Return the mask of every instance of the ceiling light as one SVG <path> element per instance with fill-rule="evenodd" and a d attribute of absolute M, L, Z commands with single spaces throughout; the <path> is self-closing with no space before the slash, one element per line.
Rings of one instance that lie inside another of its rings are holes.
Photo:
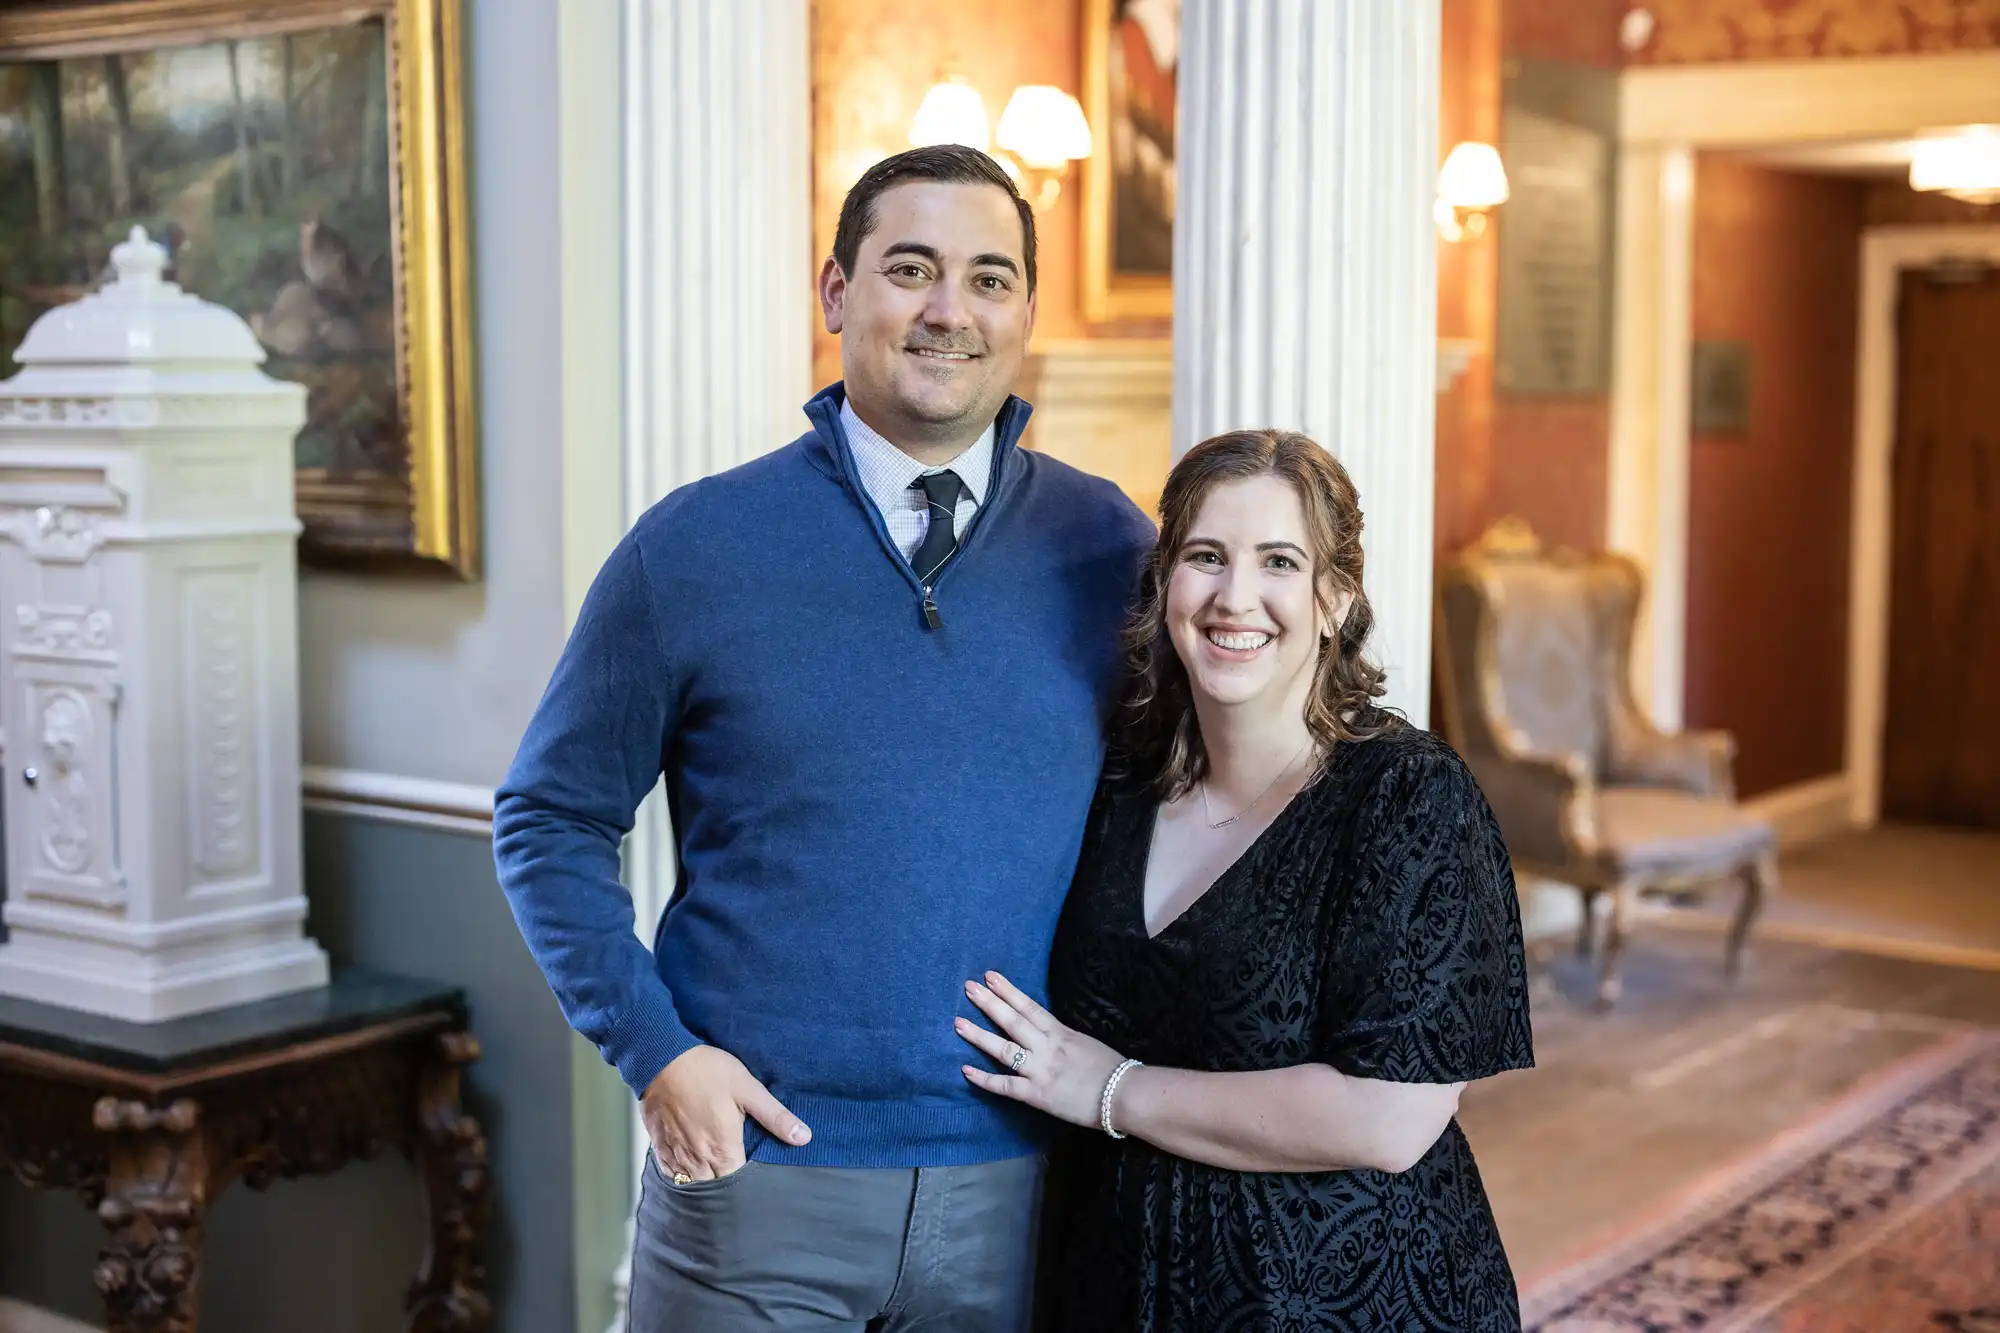
<path fill-rule="evenodd" d="M 1919 140 L 1914 144 L 1908 184 L 1914 190 L 1940 193 L 1974 204 L 2000 203 L 2000 133 L 1990 126 L 1974 126 L 1954 136 Z"/>

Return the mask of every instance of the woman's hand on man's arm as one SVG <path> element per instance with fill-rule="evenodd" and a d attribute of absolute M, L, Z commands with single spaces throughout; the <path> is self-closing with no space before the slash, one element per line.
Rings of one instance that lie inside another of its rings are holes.
<path fill-rule="evenodd" d="M 1353 1077 L 1321 1063 L 1229 1074 L 1137 1066 L 1120 1081 L 1111 1107 L 1112 1128 L 1179 1156 L 1220 1168 L 1245 1171 L 1407 1170 L 1422 1159 L 1453 1119 L 1464 1084 L 1419 1084 Z M 997 973 L 988 973 L 985 984 L 967 982 L 967 994 L 996 1027 L 997 1034 L 960 1019 L 958 1033 L 1007 1073 L 966 1065 L 964 1074 L 974 1085 L 1034 1107 L 1069 1123 L 1097 1129 L 1104 1085 L 1122 1062 L 1119 1052 L 1064 1025 Z"/>

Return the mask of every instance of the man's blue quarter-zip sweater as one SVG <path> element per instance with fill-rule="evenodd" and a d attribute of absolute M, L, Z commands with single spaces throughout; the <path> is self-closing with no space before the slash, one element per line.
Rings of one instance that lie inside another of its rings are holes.
<path fill-rule="evenodd" d="M 494 804 L 495 864 L 514 914 L 565 1015 L 639 1093 L 676 1056 L 702 1042 L 733 1053 L 815 1132 L 810 1146 L 793 1149 L 748 1126 L 752 1158 L 817 1165 L 910 1166 L 975 1163 L 1034 1151 L 1040 1140 L 1035 1118 L 966 1084 L 959 1067 L 978 1056 L 952 1030 L 955 1016 L 975 1017 L 962 983 L 995 968 L 1038 995 L 1099 770 L 1118 661 L 1117 636 L 1153 538 L 1152 524 L 1111 484 L 1017 445 L 1031 409 L 1011 397 L 997 417 L 993 484 L 954 558 L 926 593 L 860 487 L 838 419 L 844 389 L 836 383 L 806 404 L 812 430 L 779 451 L 674 491 L 640 518 L 601 569 Z M 678 844 L 680 887 L 644 948 L 619 873 L 619 848 L 639 803 L 664 771 Z"/>

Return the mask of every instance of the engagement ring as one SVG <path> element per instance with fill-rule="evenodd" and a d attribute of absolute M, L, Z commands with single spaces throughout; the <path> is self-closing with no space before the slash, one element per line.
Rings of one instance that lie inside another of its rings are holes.
<path fill-rule="evenodd" d="M 1018 1074 L 1025 1064 L 1029 1054 L 1022 1048 L 1016 1045 L 1009 1063 L 1010 1068 L 1014 1073 Z"/>

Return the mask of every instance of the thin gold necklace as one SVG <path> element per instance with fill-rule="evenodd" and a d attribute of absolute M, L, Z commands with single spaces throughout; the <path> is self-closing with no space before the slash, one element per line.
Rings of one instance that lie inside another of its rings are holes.
<path fill-rule="evenodd" d="M 1205 777 L 1197 780 L 1203 804 L 1204 822 L 1212 829 L 1220 829 L 1236 822 L 1246 814 L 1255 809 L 1296 766 L 1299 760 L 1314 743 L 1310 736 L 1306 743 L 1253 801 L 1235 814 L 1217 822 L 1213 821 L 1207 793 Z"/>

